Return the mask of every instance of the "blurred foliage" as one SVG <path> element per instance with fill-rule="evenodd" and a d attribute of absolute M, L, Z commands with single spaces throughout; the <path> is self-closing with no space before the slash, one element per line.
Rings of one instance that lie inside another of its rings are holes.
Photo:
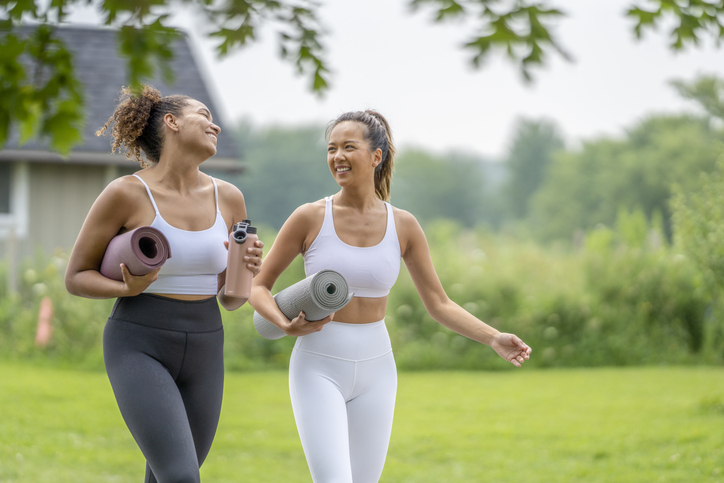
<path fill-rule="evenodd" d="M 7 293 L 8 288 L 4 284 L 7 279 L 7 266 L 0 264 L 0 274 L 2 294 L 0 298 L 0 352 L 5 358 L 29 360 L 44 364 L 90 368 L 102 367 L 103 361 L 101 340 L 104 324 L 115 300 L 100 300 L 80 299 L 67 294 L 64 283 L 64 277 L 67 255 L 59 252 L 51 257 L 38 253 L 35 258 L 23 260 L 20 271 L 18 293 Z M 43 297 L 49 297 L 53 305 L 52 336 L 47 347 L 36 347 L 35 340 L 40 304 Z"/>
<path fill-rule="evenodd" d="M 494 196 L 494 183 L 487 179 L 486 165 L 490 164 L 478 158 L 457 154 L 435 155 L 419 150 L 403 150 L 396 160 L 391 201 L 396 207 L 409 211 L 416 216 L 421 223 L 426 224 L 432 221 L 442 219 L 456 220 L 465 226 L 470 227 L 483 223 L 491 225 L 495 224 L 500 215 L 500 209 Z"/>
<path fill-rule="evenodd" d="M 724 132 L 711 126 L 707 119 L 690 115 L 659 115 L 649 117 L 630 130 L 624 139 L 618 140 L 606 138 L 585 142 L 579 151 L 558 152 L 554 157 L 543 184 L 533 196 L 529 221 L 531 230 L 542 240 L 570 239 L 577 230 L 589 230 L 599 224 L 612 225 L 620 208 L 641 209 L 650 220 L 657 212 L 664 218 L 666 233 L 670 236 L 670 201 L 673 183 L 678 183 L 686 193 L 699 188 L 699 173 L 712 171 L 720 154 Z"/>
<path fill-rule="evenodd" d="M 587 234 L 583 249 L 575 253 L 543 249 L 539 246 L 477 232 L 464 232 L 454 226 L 438 226 L 430 240 L 434 260 L 443 284 L 451 298 L 468 311 L 503 331 L 514 332 L 535 349 L 530 364 L 534 366 L 585 366 L 707 362 L 720 362 L 724 353 L 720 339 L 705 330 L 706 314 L 711 302 L 702 286 L 701 274 L 692 263 L 661 243 L 650 244 L 652 230 L 643 216 L 632 216 L 622 231 L 601 227 Z M 440 326 L 427 316 L 408 276 L 403 275 L 391 294 L 387 320 L 391 328 L 398 366 L 407 369 L 460 368 L 472 369 L 506 367 L 493 352 Z M 631 233 L 641 233 L 640 227 L 645 235 L 634 240 Z"/>
<path fill-rule="evenodd" d="M 437 272 L 449 296 L 469 312 L 501 330 L 516 333 L 534 349 L 530 367 L 570 367 L 655 364 L 717 364 L 724 361 L 724 337 L 710 322 L 722 316 L 704 282 L 705 276 L 695 263 L 665 243 L 661 228 L 649 223 L 641 211 L 621 211 L 615 228 L 600 226 L 587 233 L 579 251 L 549 248 L 480 230 L 468 229 L 456 222 L 438 221 L 429 224 L 426 231 Z M 0 299 L 0 354 L 5 358 L 102 368 L 101 335 L 112 301 L 84 299 L 68 295 L 62 286 L 63 256 L 46 259 L 39 256 L 35 263 L 25 265 L 20 293 Z M 429 317 L 405 268 L 390 295 L 386 319 L 399 367 L 404 370 L 455 369 L 503 369 L 510 366 L 488 348 L 448 330 Z M 245 306 L 235 312 L 222 311 L 226 331 L 225 358 L 229 370 L 285 369 L 295 340 L 288 336 L 274 342 L 260 338 L 253 327 L 251 307 Z M 33 346 L 33 341 L 41 296 L 49 295 L 55 306 L 53 342 L 44 349 Z M 302 259 L 298 257 L 273 287 L 274 293 L 304 278 Z M 264 228 L 259 236 L 271 247 L 275 231 Z"/>
<path fill-rule="evenodd" d="M 690 83 L 680 79 L 670 82 L 677 90 L 682 97 L 693 100 L 702 107 L 704 111 L 714 118 L 724 121 L 724 80 L 721 79 L 714 75 L 701 74 Z"/>
<path fill-rule="evenodd" d="M 174 11 L 180 7 L 191 8 L 197 17 L 206 19 L 203 35 L 219 40 L 217 55 L 222 57 L 255 41 L 259 30 L 270 25 L 275 27 L 281 57 L 294 65 L 298 74 L 311 77 L 311 91 L 321 93 L 329 89 L 327 51 L 321 40 L 326 31 L 319 18 L 323 5 L 313 0 L 244 0 L 226 1 L 204 0 L 52 0 L 2 0 L 0 4 L 0 117 L 0 148 L 5 142 L 11 125 L 19 125 L 25 139 L 37 134 L 50 136 L 52 148 L 66 154 L 79 140 L 83 101 L 69 54 L 62 43 L 53 36 L 53 27 L 63 24 L 75 6 L 93 6 L 102 16 L 104 25 L 118 28 L 119 51 L 126 58 L 129 84 L 133 87 L 154 76 L 157 68 L 168 78 L 173 77 L 168 62 L 174 57 L 169 43 L 180 32 L 168 24 Z M 525 80 L 531 80 L 531 68 L 546 65 L 550 52 L 556 52 L 567 60 L 571 58 L 552 34 L 553 22 L 566 14 L 553 6 L 554 0 L 520 0 L 505 2 L 497 0 L 407 0 L 412 9 L 429 8 L 434 11 L 433 22 L 464 19 L 474 23 L 473 31 L 462 47 L 472 53 L 471 63 L 478 69 L 493 52 L 502 53 L 518 66 Z M 635 21 L 633 29 L 639 39 L 645 30 L 655 30 L 660 24 L 673 25 L 671 49 L 677 51 L 689 45 L 698 46 L 702 38 L 712 37 L 718 41 L 724 36 L 724 4 L 707 0 L 680 2 L 669 0 L 649 0 L 645 9 L 635 3 L 625 14 Z M 39 36 L 46 40 L 23 40 L 12 32 L 16 26 L 29 23 L 39 26 Z M 27 75 L 20 61 L 24 54 L 29 54 L 33 72 L 52 72 L 52 89 L 35 75 Z"/>
<path fill-rule="evenodd" d="M 724 36 L 724 21 L 721 15 L 724 11 L 724 4 L 717 0 L 688 0 L 684 1 L 672 0 L 647 0 L 647 8 L 641 8 L 635 5 L 627 11 L 627 15 L 637 22 L 633 29 L 638 39 L 642 38 L 644 30 L 655 30 L 661 25 L 671 26 L 670 34 L 672 38 L 670 46 L 672 50 L 679 51 L 690 45 L 698 46 L 701 39 L 709 36 L 716 40 L 718 44 Z"/>
<path fill-rule="evenodd" d="M 571 60 L 571 56 L 565 51 L 552 34 L 550 21 L 565 15 L 560 9 L 546 7 L 545 2 L 525 0 L 510 2 L 503 6 L 496 0 L 412 0 L 411 5 L 414 9 L 424 6 L 430 6 L 435 12 L 435 22 L 462 18 L 474 18 L 478 23 L 471 39 L 464 44 L 465 49 L 472 51 L 472 64 L 479 68 L 493 50 L 504 52 L 513 63 L 517 63 L 525 80 L 532 81 L 531 66 L 540 66 L 545 63 L 549 52 L 553 50 L 567 60 Z"/>
<path fill-rule="evenodd" d="M 505 196 L 507 212 L 512 218 L 517 219 L 525 217 L 530 209 L 530 199 L 540 186 L 545 177 L 554 152 L 561 150 L 564 146 L 562 136 L 556 123 L 550 120 L 519 119 L 514 127 L 515 132 L 505 161 L 508 169 L 508 178 L 502 192 Z"/>
<path fill-rule="evenodd" d="M 679 188 L 672 202 L 676 244 L 685 253 L 706 273 L 716 295 L 720 296 L 724 290 L 724 155 L 722 157 L 715 172 L 700 175 L 697 190 L 687 193 Z"/>
<path fill-rule="evenodd" d="M 324 139 L 324 127 L 315 125 L 287 128 L 277 126 L 255 131 L 249 124 L 242 124 L 235 132 L 237 141 L 241 148 L 247 169 L 243 175 L 229 180 L 236 184 L 244 195 L 249 217 L 278 230 L 293 211 L 302 204 L 315 201 L 322 197 L 336 192 L 339 188 L 330 173 L 326 160 L 326 143 Z"/>
<path fill-rule="evenodd" d="M 485 226 L 544 242 L 572 240 L 600 224 L 613 227 L 621 210 L 641 210 L 647 220 L 661 223 L 667 239 L 671 239 L 671 200 L 673 183 L 677 183 L 685 193 L 697 189 L 700 173 L 711 173 L 721 152 L 724 130 L 708 117 L 689 114 L 650 115 L 632 127 L 619 139 L 604 137 L 587 141 L 579 149 L 565 149 L 559 129 L 553 121 L 545 119 L 522 119 L 517 123 L 504 162 L 494 162 L 474 156 L 451 152 L 436 154 L 413 148 L 402 149 L 397 157 L 392 189 L 392 204 L 413 213 L 423 225 L 439 219 L 454 220 L 467 227 Z M 245 194 L 250 215 L 277 230 L 297 206 L 336 192 L 338 188 L 329 174 L 325 159 L 321 126 L 277 127 L 256 130 L 247 125 L 237 130 L 237 138 L 250 169 L 248 174 L 232 180 Z M 704 96 L 689 96 L 704 109 L 711 109 L 724 95 L 724 90 L 715 90 Z M 679 81 L 678 88 L 694 92 L 702 85 L 721 87 L 724 83 L 701 77 L 688 82 Z"/>
<path fill-rule="evenodd" d="M 5 1 L 0 1 L 0 148 L 6 142 L 11 127 L 18 124 L 23 142 L 36 135 L 47 136 L 51 139 L 51 148 L 65 154 L 79 142 L 84 104 L 81 85 L 76 78 L 71 55 L 61 40 L 54 35 L 54 29 L 63 24 L 74 7 L 92 5 L 102 16 L 104 25 L 118 28 L 117 41 L 120 55 L 126 59 L 126 69 L 129 85 L 134 89 L 160 72 L 169 83 L 175 77 L 169 63 L 173 58 L 172 41 L 181 35 L 177 28 L 168 25 L 169 18 L 180 5 L 194 8 L 199 16 L 206 18 L 207 36 L 220 39 L 216 54 L 221 57 L 254 41 L 257 31 L 262 25 L 273 24 L 277 26 L 278 41 L 282 57 L 292 63 L 300 74 L 312 74 L 312 90 L 320 92 L 327 88 L 325 53 L 319 40 L 322 30 L 317 18 L 317 4 L 311 1 L 293 2 L 273 0 L 245 0 L 229 2 L 217 2 L 210 0 L 140 0 L 136 1 L 56 0 L 49 2 L 34 0 Z M 24 24 L 38 25 L 33 34 L 25 38 L 17 33 L 17 27 Z"/>
<path fill-rule="evenodd" d="M 47 26 L 40 26 L 27 36 L 21 36 L 10 33 L 2 35 L 4 26 L 0 20 L 0 149 L 10 136 L 10 127 L 17 124 L 21 144 L 37 135 L 50 137 L 51 148 L 62 153 L 68 153 L 72 146 L 80 142 L 84 117 L 80 108 L 83 103 L 82 86 L 75 74 L 71 55 L 62 40 L 54 37 L 52 29 Z"/>
<path fill-rule="evenodd" d="M 244 195 L 249 217 L 278 230 L 293 211 L 302 204 L 314 201 L 337 192 L 339 188 L 328 169 L 323 127 L 314 125 L 293 127 L 274 126 L 263 129 L 255 129 L 244 123 L 236 130 L 235 135 L 248 168 L 241 176 L 233 177 L 218 175 L 239 186 Z M 504 212 L 497 195 L 505 165 L 458 153 L 432 154 L 416 149 L 401 150 L 396 158 L 392 189 L 392 203 L 396 206 L 410 211 L 424 224 L 437 219 L 446 218 L 456 220 L 468 227 L 479 225 L 498 226 Z"/>

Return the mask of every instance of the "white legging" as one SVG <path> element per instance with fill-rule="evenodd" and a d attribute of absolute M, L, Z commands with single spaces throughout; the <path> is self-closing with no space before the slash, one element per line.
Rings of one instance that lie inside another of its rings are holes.
<path fill-rule="evenodd" d="M 298 338 L 291 357 L 289 381 L 292 405 L 299 434 L 314 483 L 378 483 L 383 469 L 391 434 L 397 383 L 397 374 L 388 333 L 383 320 L 368 324 L 327 323 L 321 331 Z"/>

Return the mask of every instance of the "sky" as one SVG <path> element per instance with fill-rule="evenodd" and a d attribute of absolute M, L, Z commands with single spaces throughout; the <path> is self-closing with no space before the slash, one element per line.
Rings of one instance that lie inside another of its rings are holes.
<path fill-rule="evenodd" d="M 553 32 L 574 61 L 569 63 L 553 52 L 546 67 L 533 70 L 534 83 L 525 83 L 517 67 L 497 53 L 479 69 L 471 67 L 470 54 L 459 47 L 471 36 L 473 25 L 457 22 L 435 24 L 432 10 L 410 11 L 407 0 L 325 0 L 320 10 L 331 72 L 331 89 L 322 98 L 310 91 L 310 76 L 299 77 L 292 63 L 280 60 L 274 28 L 261 28 L 257 42 L 220 60 L 215 53 L 216 42 L 204 37 L 205 24 L 191 12 L 180 10 L 173 22 L 188 31 L 205 77 L 226 122 L 250 121 L 254 126 L 324 124 L 346 111 L 375 108 L 389 119 L 398 148 L 417 147 L 440 153 L 455 151 L 501 160 L 509 148 L 518 118 L 555 120 L 571 149 L 584 140 L 621 135 L 647 115 L 697 110 L 692 102 L 683 100 L 669 84 L 672 79 L 692 80 L 699 73 L 724 75 L 724 46 L 718 50 L 709 38 L 698 47 L 675 53 L 668 49 L 670 28 L 648 33 L 638 42 L 633 34 L 633 22 L 623 14 L 631 4 L 645 5 L 643 0 L 551 0 L 547 3 L 564 11 L 567 17 L 555 21 Z"/>

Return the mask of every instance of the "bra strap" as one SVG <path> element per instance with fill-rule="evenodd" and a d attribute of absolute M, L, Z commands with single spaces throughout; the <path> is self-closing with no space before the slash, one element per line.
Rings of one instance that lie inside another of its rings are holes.
<path fill-rule="evenodd" d="M 155 211 L 156 215 L 160 215 L 158 208 L 156 204 L 153 196 L 149 187 L 146 183 L 141 177 L 136 174 L 133 174 L 133 176 L 140 180 L 145 187 Z"/>
<path fill-rule="evenodd" d="M 388 202 L 385 202 L 387 210 L 387 224 L 385 236 L 385 240 L 389 237 L 390 240 L 394 241 L 397 247 L 399 248 L 399 239 L 397 235 L 396 225 L 395 223 L 393 209 L 392 205 Z"/>
<path fill-rule="evenodd" d="M 220 212 L 219 205 L 219 201 L 218 190 L 217 185 L 214 178 L 210 176 L 209 176 L 214 186 L 215 193 L 216 211 L 219 212 Z"/>
<path fill-rule="evenodd" d="M 332 213 L 333 207 L 332 196 L 324 197 L 325 201 L 325 213 L 322 228 L 320 231 L 320 235 L 323 232 L 329 232 L 336 233 L 334 229 L 333 212 Z"/>

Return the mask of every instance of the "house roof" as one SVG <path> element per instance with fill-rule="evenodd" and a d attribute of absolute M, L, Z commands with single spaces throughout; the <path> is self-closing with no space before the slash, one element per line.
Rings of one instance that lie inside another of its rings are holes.
<path fill-rule="evenodd" d="M 72 53 L 76 76 L 83 83 L 86 112 L 82 143 L 74 147 L 67 159 L 76 162 L 92 164 L 114 164 L 138 166 L 135 161 L 127 160 L 124 154 L 110 155 L 111 136 L 96 137 L 95 131 L 103 126 L 113 112 L 118 101 L 121 88 L 128 83 L 126 61 L 118 55 L 116 29 L 78 26 L 60 26 L 56 28 L 56 35 L 63 40 Z M 183 34 L 174 44 L 174 58 L 170 63 L 176 79 L 172 84 L 165 83 L 158 72 L 157 78 L 144 82 L 157 88 L 163 95 L 180 94 L 187 95 L 205 104 L 213 114 L 217 125 L 226 126 L 221 112 L 215 108 L 216 104 L 206 86 L 191 49 L 187 35 Z M 35 138 L 20 146 L 18 142 L 18 134 L 14 131 L 0 154 L 0 161 L 25 158 L 29 161 L 60 161 L 65 159 L 49 151 L 47 140 Z M 242 169 L 239 151 L 231 135 L 223 135 L 218 138 L 217 154 L 204 164 L 209 168 L 238 171 Z M 25 26 L 15 29 L 24 36 L 32 27 Z"/>

